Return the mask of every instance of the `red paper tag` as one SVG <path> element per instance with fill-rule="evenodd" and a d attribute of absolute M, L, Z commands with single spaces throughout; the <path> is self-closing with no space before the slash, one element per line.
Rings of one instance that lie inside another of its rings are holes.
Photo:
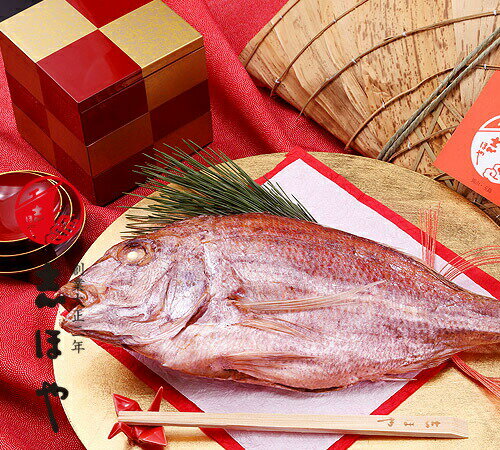
<path fill-rule="evenodd" d="M 462 183 L 496 204 L 500 206 L 500 72 L 496 72 L 486 85 L 477 99 L 438 156 L 435 162 L 435 166 L 452 176 Z"/>

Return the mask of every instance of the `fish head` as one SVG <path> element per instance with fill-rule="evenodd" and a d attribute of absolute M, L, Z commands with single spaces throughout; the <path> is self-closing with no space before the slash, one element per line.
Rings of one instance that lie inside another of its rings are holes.
<path fill-rule="evenodd" d="M 175 265 L 179 239 L 174 236 L 160 236 L 149 235 L 123 241 L 107 250 L 103 256 L 79 276 L 60 288 L 57 295 L 64 296 L 64 306 L 69 312 L 61 323 L 62 328 L 71 333 L 92 337 L 112 343 L 129 344 L 137 343 L 142 339 L 146 339 L 151 333 L 158 332 L 159 318 L 166 322 L 172 320 L 165 305 L 166 296 L 172 275 L 172 270 Z"/>

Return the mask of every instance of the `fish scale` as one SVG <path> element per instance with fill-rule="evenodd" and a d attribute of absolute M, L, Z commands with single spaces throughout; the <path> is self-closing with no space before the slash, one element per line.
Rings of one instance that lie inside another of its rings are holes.
<path fill-rule="evenodd" d="M 500 306 L 497 300 L 471 293 L 454 284 L 414 258 L 389 247 L 348 233 L 299 220 L 256 213 L 232 216 L 204 216 L 177 222 L 154 233 L 122 242 L 110 248 L 103 257 L 80 276 L 77 284 L 85 294 L 80 302 L 75 302 L 61 326 L 68 331 L 132 349 L 172 369 L 199 376 L 272 386 L 279 388 L 317 391 L 345 387 L 358 382 L 396 379 L 402 374 L 436 365 L 462 350 L 500 342 Z M 79 297 L 74 281 L 62 286 L 60 294 L 72 299 Z M 83 322 L 71 320 L 77 310 L 82 310 Z"/>

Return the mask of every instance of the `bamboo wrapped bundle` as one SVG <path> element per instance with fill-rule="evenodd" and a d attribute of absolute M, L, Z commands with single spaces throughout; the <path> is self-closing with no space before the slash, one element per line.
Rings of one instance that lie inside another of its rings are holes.
<path fill-rule="evenodd" d="M 476 204 L 500 224 L 500 208 L 436 168 L 432 162 L 475 100 L 494 71 L 500 69 L 500 0 L 290 0 L 278 13 L 247 45 L 239 57 L 255 79 L 298 109 L 300 113 L 310 117 L 337 137 L 349 148 L 353 148 L 366 156 L 389 161 L 441 181 Z M 416 115 L 420 107 L 425 113 L 410 128 L 408 120 Z"/>

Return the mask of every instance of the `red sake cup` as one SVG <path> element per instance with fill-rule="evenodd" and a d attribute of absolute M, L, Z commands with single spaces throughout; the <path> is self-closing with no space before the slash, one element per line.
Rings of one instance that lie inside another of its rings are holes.
<path fill-rule="evenodd" d="M 25 185 L 29 185 L 39 194 L 54 188 L 55 181 L 45 179 L 49 174 L 25 170 L 0 173 L 0 274 L 11 274 L 28 271 L 39 267 L 58 258 L 70 248 L 78 238 L 82 231 L 85 219 L 85 211 L 77 193 L 63 186 L 57 187 L 57 194 L 54 199 L 53 212 L 56 218 L 64 214 L 71 216 L 75 215 L 81 219 L 81 225 L 77 233 L 68 240 L 58 244 L 40 244 L 28 238 L 19 225 L 16 216 L 16 202 L 26 199 Z"/>

